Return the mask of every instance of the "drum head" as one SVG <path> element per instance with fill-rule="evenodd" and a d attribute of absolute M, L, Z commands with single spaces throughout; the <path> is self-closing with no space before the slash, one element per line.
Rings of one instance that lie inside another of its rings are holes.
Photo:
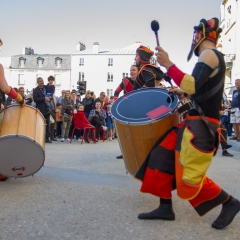
<path fill-rule="evenodd" d="M 112 114 L 114 118 L 120 122 L 124 122 L 128 124 L 139 124 L 148 122 L 156 120 L 164 117 L 170 114 L 176 108 L 178 103 L 178 97 L 174 94 L 169 94 L 166 89 L 154 88 L 144 88 L 139 90 L 133 91 L 123 96 L 115 101 L 111 109 Z"/>
<path fill-rule="evenodd" d="M 38 171 L 42 167 L 44 163 L 45 155 L 43 148 L 37 143 L 31 139 L 27 137 L 19 135 L 18 136 L 14 135 L 8 135 L 0 138 L 0 151 L 1 155 L 0 160 L 0 174 L 3 174 L 4 176 L 17 178 L 26 177 L 32 175 Z"/>

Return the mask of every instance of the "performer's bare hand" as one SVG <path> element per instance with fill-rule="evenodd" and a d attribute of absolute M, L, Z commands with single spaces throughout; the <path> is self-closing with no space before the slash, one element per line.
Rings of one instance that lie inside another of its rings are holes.
<path fill-rule="evenodd" d="M 173 92 L 179 96 L 183 96 L 184 95 L 184 91 L 182 89 L 178 88 L 171 88 L 167 91 L 172 92 Z"/>
<path fill-rule="evenodd" d="M 167 51 L 166 53 L 163 49 L 164 48 L 158 47 L 154 48 L 158 51 L 155 54 L 157 58 L 157 62 L 162 66 L 166 68 L 170 67 L 170 66 L 174 64 L 170 61 Z"/>

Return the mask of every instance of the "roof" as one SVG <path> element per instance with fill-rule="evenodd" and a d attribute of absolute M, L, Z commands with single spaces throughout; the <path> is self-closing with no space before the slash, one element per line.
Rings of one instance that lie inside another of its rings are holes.
<path fill-rule="evenodd" d="M 136 49 L 142 44 L 140 42 L 136 42 L 131 45 L 128 46 L 120 49 L 99 49 L 98 54 L 105 55 L 134 55 L 136 53 Z M 73 55 L 94 55 L 96 54 L 93 49 L 85 49 L 87 50 L 80 51 L 76 51 L 71 54 Z"/>
<path fill-rule="evenodd" d="M 26 55 L 20 54 L 22 55 L 15 55 L 11 57 L 11 68 L 16 69 L 31 69 L 48 70 L 53 69 L 66 70 L 70 70 L 71 68 L 71 55 L 69 54 L 36 54 Z M 25 65 L 24 67 L 20 67 L 19 64 L 19 59 L 26 59 Z M 37 60 L 40 58 L 44 59 L 43 60 L 42 66 L 38 66 L 37 64 Z M 56 62 L 55 64 L 56 59 L 60 59 L 58 58 L 62 59 L 62 62 L 60 66 L 56 66 Z"/>
<path fill-rule="evenodd" d="M 40 57 L 44 58 L 45 57 L 69 57 L 72 55 L 68 54 L 32 54 L 28 55 L 22 54 L 18 54 L 20 55 L 12 55 L 12 57 L 20 57 L 18 58 L 23 57 L 23 58 L 30 57 L 36 58 Z"/>

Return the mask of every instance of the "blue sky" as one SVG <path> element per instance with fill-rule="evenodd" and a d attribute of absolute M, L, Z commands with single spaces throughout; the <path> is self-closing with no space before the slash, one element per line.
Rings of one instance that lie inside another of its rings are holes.
<path fill-rule="evenodd" d="M 0 37 L 4 43 L 1 48 L 0 57 L 7 57 L 14 55 L 21 54 L 24 46 L 34 47 L 36 53 L 59 53 L 63 54 L 72 53 L 75 49 L 75 45 L 77 41 L 81 40 L 86 44 L 87 48 L 92 48 L 93 42 L 97 40 L 100 44 L 100 48 L 116 49 L 128 46 L 135 41 L 140 41 L 142 44 L 154 49 L 156 44 L 154 35 L 150 27 L 151 21 L 155 19 L 159 21 L 160 25 L 159 37 L 161 46 L 169 53 L 171 60 L 186 70 L 191 69 L 192 64 L 197 61 L 192 59 L 193 63 L 187 64 L 186 59 L 191 43 L 193 26 L 198 24 L 201 18 L 220 17 L 220 6 L 223 1 L 217 0 L 169 0 L 165 1 L 161 0 L 143 0 L 139 1 L 133 0 L 100 0 L 84 0 L 9 0 L 0 2 Z"/>

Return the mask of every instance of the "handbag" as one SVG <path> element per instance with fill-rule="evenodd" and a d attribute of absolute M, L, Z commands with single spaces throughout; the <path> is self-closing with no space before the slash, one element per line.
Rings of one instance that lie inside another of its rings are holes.
<path fill-rule="evenodd" d="M 64 121 L 66 122 L 71 121 L 71 115 L 70 115 L 66 113 L 64 113 L 63 120 Z"/>

